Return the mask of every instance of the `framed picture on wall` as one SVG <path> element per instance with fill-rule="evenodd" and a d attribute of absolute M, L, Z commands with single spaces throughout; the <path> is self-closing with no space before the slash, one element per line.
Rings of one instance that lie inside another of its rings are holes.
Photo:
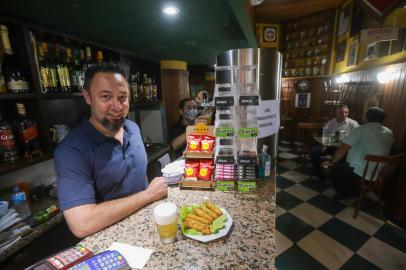
<path fill-rule="evenodd" d="M 349 54 L 348 59 L 347 66 L 352 66 L 357 64 L 357 60 L 358 54 L 359 45 L 358 40 L 354 40 L 356 41 L 351 42 L 349 50 Z"/>
<path fill-rule="evenodd" d="M 373 43 L 368 44 L 366 49 L 365 60 L 369 60 L 374 59 L 377 55 L 376 50 L 377 52 L 377 42 L 373 42 Z"/>
<path fill-rule="evenodd" d="M 340 9 L 338 31 L 337 33 L 338 37 L 342 36 L 347 33 L 349 33 L 351 17 L 351 4 L 349 3 L 345 5 Z"/>
<path fill-rule="evenodd" d="M 336 61 L 336 63 L 343 61 L 345 56 L 346 44 L 347 40 L 344 40 L 337 44 Z"/>
<path fill-rule="evenodd" d="M 264 27 L 264 31 L 263 35 L 265 43 L 266 42 L 277 42 L 277 29 L 274 27 Z"/>
<path fill-rule="evenodd" d="M 298 108 L 310 108 L 311 97 L 311 93 L 297 93 L 295 96 L 295 107 Z"/>

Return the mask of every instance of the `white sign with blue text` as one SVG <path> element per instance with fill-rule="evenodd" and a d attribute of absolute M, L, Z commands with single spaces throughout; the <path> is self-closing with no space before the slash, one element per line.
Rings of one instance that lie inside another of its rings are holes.
<path fill-rule="evenodd" d="M 257 115 L 258 125 L 259 129 L 258 138 L 263 138 L 274 134 L 278 132 L 280 125 L 280 100 L 262 100 L 259 105 L 257 111 Z"/>

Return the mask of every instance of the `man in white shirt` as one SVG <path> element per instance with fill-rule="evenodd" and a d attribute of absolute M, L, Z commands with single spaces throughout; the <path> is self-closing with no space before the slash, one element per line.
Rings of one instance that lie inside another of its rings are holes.
<path fill-rule="evenodd" d="M 354 128 L 359 126 L 358 122 L 348 117 L 349 113 L 349 109 L 346 105 L 342 105 L 337 108 L 336 113 L 336 118 L 332 119 L 333 120 L 328 121 L 327 125 L 328 131 L 331 135 L 335 135 L 336 130 L 337 131 L 344 131 L 346 135 L 347 136 L 350 132 Z"/>
<path fill-rule="evenodd" d="M 353 195 L 357 190 L 353 188 L 355 182 L 361 179 L 366 164 L 365 157 L 367 155 L 389 155 L 394 140 L 393 135 L 391 130 L 383 125 L 385 114 L 383 110 L 377 107 L 373 107 L 368 109 L 366 116 L 367 123 L 360 126 L 351 131 L 348 137 L 346 137 L 341 145 L 334 154 L 332 160 L 325 163 L 323 166 L 333 166 L 329 177 L 338 194 L 338 197 L 345 197 Z M 366 180 L 369 180 L 374 166 L 370 166 L 369 170 L 366 175 Z M 347 154 L 346 162 L 339 162 L 343 157 Z"/>
<path fill-rule="evenodd" d="M 348 117 L 349 113 L 349 109 L 347 105 L 340 105 L 336 110 L 336 118 L 330 120 L 327 124 L 327 128 L 329 133 L 334 136 L 337 131 L 344 131 L 347 137 L 351 130 L 359 126 L 358 122 Z M 323 153 L 323 147 L 320 144 L 312 148 L 311 159 L 313 167 L 320 180 L 323 181 L 325 177 L 321 173 L 320 165 L 321 159 L 322 154 L 332 154 L 334 153 L 335 149 L 334 147 L 327 147 Z"/>

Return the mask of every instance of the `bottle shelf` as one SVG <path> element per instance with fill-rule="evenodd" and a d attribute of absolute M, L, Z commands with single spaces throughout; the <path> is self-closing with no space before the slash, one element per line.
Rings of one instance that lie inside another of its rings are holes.
<path fill-rule="evenodd" d="M 43 154 L 42 156 L 32 159 L 26 160 L 28 159 L 21 159 L 11 164 L 0 163 L 0 175 L 3 175 L 10 172 L 28 167 L 33 165 L 53 158 L 53 154 Z"/>
<path fill-rule="evenodd" d="M 27 99 L 32 99 L 36 98 L 36 95 L 33 93 L 1 93 L 0 96 L 0 100 L 10 100 Z"/>
<path fill-rule="evenodd" d="M 47 94 L 42 94 L 42 97 L 46 99 L 50 99 L 67 98 L 81 98 L 83 97 L 82 93 L 45 93 Z"/>

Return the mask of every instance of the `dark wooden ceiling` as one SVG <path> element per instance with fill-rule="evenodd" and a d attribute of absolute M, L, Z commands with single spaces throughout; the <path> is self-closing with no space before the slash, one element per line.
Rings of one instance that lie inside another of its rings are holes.
<path fill-rule="evenodd" d="M 263 3 L 255 7 L 255 15 L 257 23 L 281 22 L 295 18 L 308 15 L 314 13 L 325 10 L 339 7 L 346 0 L 264 0 Z"/>

